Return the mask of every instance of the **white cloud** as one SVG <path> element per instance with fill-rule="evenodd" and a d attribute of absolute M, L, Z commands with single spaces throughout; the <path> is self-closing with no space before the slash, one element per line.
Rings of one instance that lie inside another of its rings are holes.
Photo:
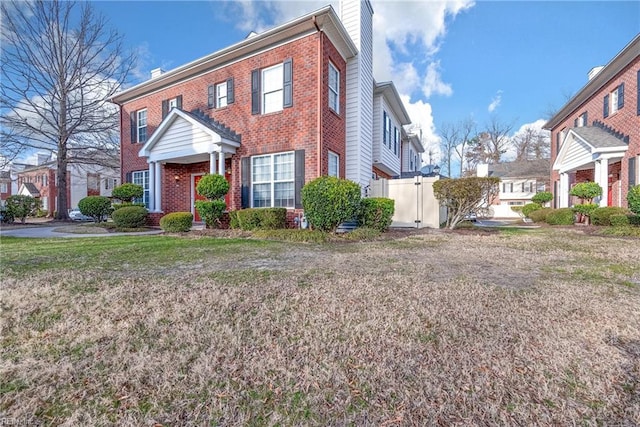
<path fill-rule="evenodd" d="M 426 98 L 430 98 L 432 94 L 437 94 L 447 96 L 451 96 L 453 92 L 451 85 L 443 82 L 441 76 L 439 69 L 439 61 L 431 62 L 428 66 L 422 84 L 422 92 Z"/>
<path fill-rule="evenodd" d="M 412 122 L 412 128 L 409 130 L 416 133 L 422 132 L 422 141 L 426 152 L 423 155 L 424 162 L 428 163 L 428 154 L 431 149 L 434 161 L 439 161 L 440 157 L 440 137 L 436 134 L 431 105 L 421 100 L 411 102 L 408 95 L 401 95 L 400 97 Z"/>
<path fill-rule="evenodd" d="M 524 124 L 516 131 L 510 136 L 510 139 L 516 138 L 520 136 L 524 135 L 530 130 L 534 130 L 542 134 L 549 135 L 549 131 L 542 128 L 547 121 L 544 119 L 539 119 L 533 122 Z M 512 144 L 508 144 L 507 151 L 503 154 L 502 159 L 504 161 L 513 161 L 516 157 L 516 147 Z"/>
<path fill-rule="evenodd" d="M 488 111 L 493 113 L 496 109 L 496 108 L 500 106 L 502 98 L 502 90 L 498 90 L 488 107 Z"/>

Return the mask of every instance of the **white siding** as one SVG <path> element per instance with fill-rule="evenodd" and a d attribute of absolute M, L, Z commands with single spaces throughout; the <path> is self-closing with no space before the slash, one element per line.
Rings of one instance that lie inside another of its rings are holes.
<path fill-rule="evenodd" d="M 204 153 L 209 152 L 212 140 L 212 136 L 181 117 L 177 117 L 176 120 L 167 130 L 157 142 L 152 150 L 154 155 L 164 155 L 179 152 L 193 152 L 193 154 Z"/>

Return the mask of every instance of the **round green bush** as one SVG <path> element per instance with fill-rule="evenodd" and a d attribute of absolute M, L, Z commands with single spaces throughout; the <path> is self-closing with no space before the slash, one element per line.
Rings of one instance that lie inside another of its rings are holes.
<path fill-rule="evenodd" d="M 628 216 L 623 214 L 614 214 L 609 217 L 610 225 L 615 227 L 626 226 L 630 225 L 630 221 Z"/>
<path fill-rule="evenodd" d="M 198 182 L 196 189 L 198 194 L 210 200 L 215 200 L 222 199 L 228 192 L 230 187 L 228 181 L 221 175 L 208 175 L 203 176 Z"/>
<path fill-rule="evenodd" d="M 125 183 L 112 189 L 112 197 L 122 201 L 123 203 L 127 202 L 132 203 L 134 199 L 143 197 L 144 191 L 143 187 L 141 185 L 130 183 Z"/>
<path fill-rule="evenodd" d="M 6 198 L 6 207 L 5 205 L 7 222 L 12 222 L 16 219 L 20 219 L 22 223 L 26 223 L 26 217 L 31 215 L 39 209 L 40 205 L 40 200 L 26 195 L 12 195 Z"/>
<path fill-rule="evenodd" d="M 551 192 L 537 192 L 532 198 L 532 202 L 542 205 L 553 200 L 553 196 Z"/>
<path fill-rule="evenodd" d="M 553 209 L 551 208 L 541 208 L 543 209 L 536 210 L 530 213 L 529 218 L 536 223 L 542 223 L 546 222 L 547 216 L 549 213 L 553 211 Z"/>
<path fill-rule="evenodd" d="M 525 217 L 529 217 L 531 213 L 540 209 L 542 209 L 541 205 L 537 203 L 528 203 L 523 206 L 522 211 L 523 215 L 525 215 Z"/>
<path fill-rule="evenodd" d="M 222 200 L 198 200 L 195 204 L 197 211 L 200 216 L 205 222 L 207 228 L 213 228 L 219 225 L 223 214 L 226 207 L 226 203 Z"/>
<path fill-rule="evenodd" d="M 628 190 L 627 196 L 627 200 L 629 209 L 636 215 L 640 215 L 640 185 L 635 185 Z"/>
<path fill-rule="evenodd" d="M 163 231 L 175 233 L 180 232 L 187 232 L 191 229 L 193 221 L 193 214 L 189 212 L 175 212 L 164 215 L 160 220 L 160 226 Z"/>
<path fill-rule="evenodd" d="M 360 207 L 359 224 L 366 227 L 382 232 L 387 231 L 392 222 L 392 218 L 394 213 L 394 200 L 386 198 L 365 198 L 361 200 Z"/>
<path fill-rule="evenodd" d="M 311 181 L 302 188 L 301 194 L 303 207 L 305 211 L 305 216 L 313 228 L 324 231 L 334 231 L 340 223 L 349 220 L 356 219 L 358 214 L 361 196 L 361 190 L 359 185 L 352 181 L 330 176 L 322 176 Z"/>
<path fill-rule="evenodd" d="M 546 222 L 551 225 L 573 225 L 575 220 L 574 217 L 574 211 L 570 208 L 562 208 L 558 209 L 554 209 L 546 215 Z"/>
<path fill-rule="evenodd" d="M 111 211 L 111 202 L 109 198 L 102 196 L 88 196 L 78 201 L 78 208 L 82 214 L 93 218 L 95 222 L 100 222 L 106 219 Z"/>
<path fill-rule="evenodd" d="M 620 207 L 609 206 L 607 207 L 599 207 L 593 210 L 590 215 L 591 221 L 593 225 L 609 226 L 612 225 L 610 218 L 614 215 L 623 215 L 626 219 L 626 214 L 628 213 L 627 209 Z"/>
<path fill-rule="evenodd" d="M 590 203 L 594 198 L 602 195 L 602 189 L 598 183 L 594 182 L 582 182 L 574 185 L 574 187 L 570 190 L 570 194 Z"/>
<path fill-rule="evenodd" d="M 112 213 L 112 219 L 118 228 L 138 228 L 146 225 L 147 216 L 147 212 L 146 208 L 139 206 L 127 206 L 129 207 L 124 207 L 117 210 Z"/>

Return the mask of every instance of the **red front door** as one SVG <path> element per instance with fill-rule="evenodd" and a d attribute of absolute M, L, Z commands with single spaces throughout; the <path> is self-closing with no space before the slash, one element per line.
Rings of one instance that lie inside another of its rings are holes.
<path fill-rule="evenodd" d="M 192 179 L 192 190 L 194 197 L 194 204 L 193 208 L 194 220 L 198 222 L 202 220 L 199 215 L 196 208 L 195 207 L 195 201 L 202 200 L 206 200 L 205 196 L 201 196 L 197 193 L 196 188 L 199 181 L 204 175 L 194 175 Z"/>

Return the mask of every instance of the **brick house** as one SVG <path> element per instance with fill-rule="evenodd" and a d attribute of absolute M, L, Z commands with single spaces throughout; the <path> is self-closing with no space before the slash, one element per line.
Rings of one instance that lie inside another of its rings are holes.
<path fill-rule="evenodd" d="M 67 169 L 67 198 L 70 208 L 77 208 L 80 200 L 85 197 L 95 195 L 110 197 L 113 187 L 119 184 L 120 174 L 118 165 L 110 165 L 102 163 L 98 164 L 87 164 L 69 163 Z M 57 164 L 54 157 L 38 155 L 38 165 L 27 165 L 17 173 L 18 194 L 28 195 L 40 199 L 41 209 L 47 212 L 47 216 L 53 216 L 57 208 L 57 195 L 56 174 Z"/>
<path fill-rule="evenodd" d="M 319 176 L 334 175 L 355 181 L 365 188 L 373 177 L 399 175 L 401 171 L 401 128 L 410 122 L 392 83 L 377 85 L 373 78 L 372 8 L 368 0 L 358 1 L 348 0 L 340 3 L 340 15 L 328 6 L 259 34 L 254 34 L 233 45 L 170 71 L 153 70 L 151 79 L 119 93 L 110 100 L 119 105 L 121 113 L 121 167 L 123 180 L 142 185 L 145 191 L 144 200 L 150 211 L 151 222 L 157 224 L 160 217 L 169 212 L 190 211 L 199 219 L 194 209 L 197 181 L 205 174 L 223 174 L 231 185 L 226 202 L 229 210 L 253 207 L 286 207 L 291 220 L 301 208 L 300 191 L 304 184 Z"/>
<path fill-rule="evenodd" d="M 0 170 L 0 206 L 4 206 L 4 203 L 7 198 L 12 195 L 11 175 L 9 170 Z"/>
<path fill-rule="evenodd" d="M 588 83 L 545 124 L 544 128 L 550 130 L 552 138 L 551 155 L 552 166 L 551 177 L 554 207 L 567 207 L 577 202 L 569 196 L 570 189 L 578 182 L 595 181 L 603 188 L 603 195 L 597 202 L 601 206 L 627 206 L 626 196 L 630 187 L 640 182 L 640 35 L 638 35 L 604 67 L 597 67 L 590 71 Z"/>

